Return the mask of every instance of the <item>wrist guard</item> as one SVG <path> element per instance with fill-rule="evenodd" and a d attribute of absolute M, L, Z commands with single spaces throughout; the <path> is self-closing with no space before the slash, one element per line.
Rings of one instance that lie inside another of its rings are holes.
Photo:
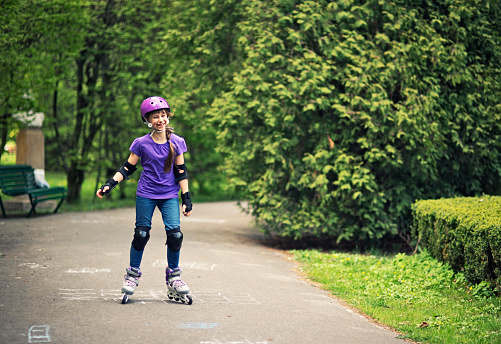
<path fill-rule="evenodd" d="M 104 185 L 102 185 L 100 189 L 101 189 L 104 196 L 105 196 L 109 195 L 114 188 L 118 185 L 118 182 L 112 178 L 109 178 Z M 108 190 L 104 191 L 104 189 L 107 185 L 109 188 Z"/>
<path fill-rule="evenodd" d="M 186 212 L 190 212 L 192 209 L 192 205 L 190 196 L 190 192 L 185 192 L 187 193 L 182 194 L 184 193 L 181 194 L 182 204 L 185 205 L 186 205 Z"/>

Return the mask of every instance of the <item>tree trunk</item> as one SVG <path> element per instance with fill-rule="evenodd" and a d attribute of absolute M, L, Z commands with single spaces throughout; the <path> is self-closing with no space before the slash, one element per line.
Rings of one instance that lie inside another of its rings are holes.
<path fill-rule="evenodd" d="M 68 166 L 67 166 L 65 150 L 63 147 L 59 130 L 59 124 L 60 126 L 58 111 L 58 96 L 59 80 L 56 80 L 53 93 L 53 115 L 54 119 L 53 123 L 53 127 L 55 135 L 55 139 L 57 144 L 56 149 L 59 160 L 60 163 L 66 173 L 68 172 Z"/>
<path fill-rule="evenodd" d="M 79 200 L 81 196 L 81 188 L 84 181 L 84 170 L 80 169 L 75 163 L 72 163 L 69 168 L 67 176 L 67 182 L 68 192 L 67 203 L 72 204 Z"/>
<path fill-rule="evenodd" d="M 1 129 L 0 138 L 0 160 L 1 158 L 1 157 L 4 152 L 4 148 L 7 142 L 8 130 L 9 126 L 8 125 L 7 115 L 2 115 L 0 118 L 0 124 Z"/>

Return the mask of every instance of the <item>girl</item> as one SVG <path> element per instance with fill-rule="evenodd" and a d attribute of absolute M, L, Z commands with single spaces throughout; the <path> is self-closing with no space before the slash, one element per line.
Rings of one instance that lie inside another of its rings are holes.
<path fill-rule="evenodd" d="M 143 169 L 138 184 L 136 195 L 136 218 L 134 235 L 130 251 L 130 265 L 126 270 L 125 281 L 122 288 L 123 295 L 122 302 L 126 303 L 129 295 L 133 294 L 141 275 L 140 265 L 145 246 L 150 237 L 151 222 L 154 210 L 158 207 L 162 215 L 167 237 L 167 254 L 166 283 L 169 291 L 168 298 L 192 304 L 189 287 L 180 279 L 181 270 L 179 266 L 180 251 L 183 238 L 183 234 L 180 229 L 180 221 L 178 197 L 179 189 L 181 189 L 182 209 L 184 216 L 191 216 L 192 207 L 188 185 L 188 176 L 183 154 L 187 151 L 185 140 L 173 133 L 173 128 L 169 127 L 169 118 L 173 116 L 167 103 L 162 97 L 151 97 L 144 100 L 141 105 L 140 110 L 143 121 L 152 130 L 150 134 L 135 139 L 130 148 L 131 154 L 114 176 L 107 181 L 95 194 L 100 198 L 107 195 L 124 179 L 128 180 L 130 175 L 136 170 L 136 166 L 140 159 Z"/>

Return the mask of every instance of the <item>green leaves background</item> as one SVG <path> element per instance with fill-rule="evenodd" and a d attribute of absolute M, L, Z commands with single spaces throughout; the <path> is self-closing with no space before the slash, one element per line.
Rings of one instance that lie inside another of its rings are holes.
<path fill-rule="evenodd" d="M 140 101 L 153 94 L 165 96 L 175 114 L 171 124 L 189 143 L 188 159 L 193 196 L 211 200 L 240 196 L 265 232 L 299 239 L 311 236 L 345 241 L 362 240 L 377 241 L 398 234 L 408 236 L 411 219 L 411 205 L 417 199 L 500 193 L 501 14 L 498 1 L 422 0 L 339 0 L 335 1 L 273 0 L 128 1 L 124 0 L 29 0 L 22 2 L 6 0 L 1 7 L 0 64 L 1 144 L 5 143 L 9 130 L 22 126 L 11 115 L 29 108 L 46 113 L 47 168 L 66 170 L 71 201 L 77 201 L 85 174 L 97 171 L 97 184 L 105 179 L 126 159 L 132 138 L 147 133 L 137 112 Z"/>
<path fill-rule="evenodd" d="M 266 232 L 298 239 L 309 235 L 335 237 L 337 241 L 365 239 L 376 240 L 408 230 L 411 204 L 417 199 L 469 195 L 485 192 L 499 193 L 499 140 L 500 58 L 498 8 L 487 3 L 455 1 L 295 1 L 274 1 L 243 1 L 246 20 L 240 23 L 241 36 L 238 41 L 245 54 L 242 69 L 234 78 L 232 89 L 214 101 L 212 122 L 220 128 L 218 139 L 232 183 L 249 198 L 249 209 Z"/>

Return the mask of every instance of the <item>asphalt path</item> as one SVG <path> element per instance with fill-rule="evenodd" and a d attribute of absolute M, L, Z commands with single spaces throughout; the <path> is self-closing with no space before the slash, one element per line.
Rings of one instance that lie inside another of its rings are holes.
<path fill-rule="evenodd" d="M 305 280 L 297 271 L 297 267 L 285 252 L 265 247 L 260 243 L 261 235 L 251 224 L 251 219 L 232 202 L 194 204 L 193 216 L 181 219 L 184 239 L 181 255 L 182 278 L 191 288 L 194 301 L 192 306 L 171 301 L 167 297 L 165 282 L 166 250 L 163 226 L 158 211 L 154 215 L 150 241 L 146 247 L 142 264 L 143 277 L 128 304 L 120 304 L 120 290 L 127 265 L 134 224 L 135 212 L 132 208 L 81 213 L 68 213 L 44 215 L 31 218 L 0 218 L 0 343 L 151 343 L 214 344 L 359 343 L 384 344 L 405 343 L 398 335 L 371 322 L 339 303 L 327 293 Z"/>

